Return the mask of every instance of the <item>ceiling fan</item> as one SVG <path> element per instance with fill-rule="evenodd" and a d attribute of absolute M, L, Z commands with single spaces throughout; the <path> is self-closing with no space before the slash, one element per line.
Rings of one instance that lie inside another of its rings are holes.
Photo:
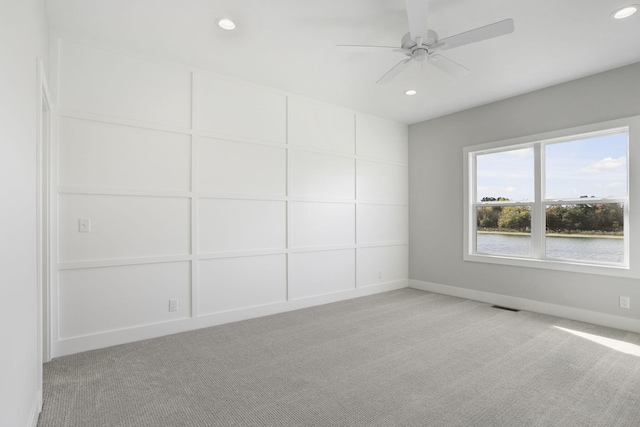
<path fill-rule="evenodd" d="M 400 47 L 360 45 L 336 45 L 339 50 L 351 52 L 373 52 L 384 51 L 399 52 L 409 57 L 396 64 L 375 83 L 382 84 L 390 82 L 413 62 L 427 62 L 445 72 L 455 76 L 460 76 L 470 72 L 467 68 L 443 56 L 434 53 L 439 50 L 445 50 L 473 43 L 508 34 L 514 31 L 514 23 L 511 18 L 471 30 L 439 40 L 437 33 L 429 29 L 427 25 L 428 17 L 428 0 L 406 0 L 406 7 L 410 31 L 402 37 Z"/>

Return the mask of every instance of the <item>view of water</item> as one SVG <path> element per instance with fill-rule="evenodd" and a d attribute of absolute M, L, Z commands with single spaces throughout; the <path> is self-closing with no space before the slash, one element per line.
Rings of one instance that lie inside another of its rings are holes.
<path fill-rule="evenodd" d="M 583 260 L 621 263 L 624 259 L 624 240 L 620 238 L 576 237 L 565 237 L 547 236 L 546 241 L 546 257 L 553 258 Z M 510 255 L 531 256 L 531 236 L 522 235 L 483 233 L 477 233 L 477 251 L 485 253 Z"/>

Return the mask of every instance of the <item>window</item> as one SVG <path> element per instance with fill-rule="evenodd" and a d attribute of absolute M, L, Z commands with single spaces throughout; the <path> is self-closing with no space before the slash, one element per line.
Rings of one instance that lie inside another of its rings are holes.
<path fill-rule="evenodd" d="M 640 130 L 639 118 L 634 118 L 581 128 L 483 145 L 465 149 L 466 174 L 465 187 L 465 260 L 612 274 L 612 270 L 629 270 L 630 235 L 629 216 L 629 144 L 631 124 Z"/>

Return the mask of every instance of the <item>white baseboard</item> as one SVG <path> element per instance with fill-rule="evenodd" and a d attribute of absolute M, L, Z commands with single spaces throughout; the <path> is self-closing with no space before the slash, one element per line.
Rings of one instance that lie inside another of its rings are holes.
<path fill-rule="evenodd" d="M 640 320 L 564 306 L 526 299 L 457 287 L 410 279 L 408 287 L 412 288 L 447 295 L 518 309 L 599 325 L 633 332 L 640 333 Z"/>
<path fill-rule="evenodd" d="M 208 327 L 266 316 L 355 298 L 408 287 L 408 280 L 399 280 L 328 294 L 278 303 L 259 306 L 191 318 L 136 327 L 61 340 L 53 344 L 53 357 L 57 357 L 127 343 Z"/>
<path fill-rule="evenodd" d="M 40 388 L 36 393 L 30 416 L 29 421 L 27 425 L 29 427 L 37 427 L 37 425 L 41 411 L 42 411 L 43 399 L 42 389 Z"/>

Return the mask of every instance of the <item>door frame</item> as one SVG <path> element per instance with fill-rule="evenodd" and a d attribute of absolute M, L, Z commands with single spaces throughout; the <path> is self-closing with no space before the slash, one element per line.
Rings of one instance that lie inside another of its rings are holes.
<path fill-rule="evenodd" d="M 38 314 L 38 360 L 39 378 L 42 379 L 42 364 L 51 360 L 52 352 L 51 341 L 52 337 L 51 330 L 51 275 L 52 271 L 51 254 L 51 170 L 52 124 L 53 110 L 43 60 L 37 59 L 37 127 L 36 150 L 37 167 L 36 188 L 36 206 L 37 276 Z"/>

